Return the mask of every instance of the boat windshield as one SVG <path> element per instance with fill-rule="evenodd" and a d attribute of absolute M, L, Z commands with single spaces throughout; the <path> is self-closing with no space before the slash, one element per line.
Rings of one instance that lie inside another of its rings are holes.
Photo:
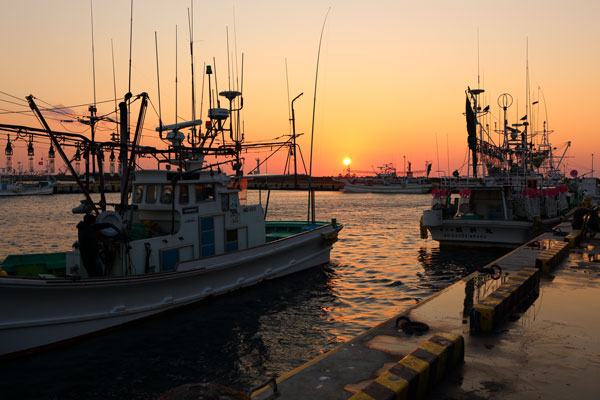
<path fill-rule="evenodd" d="M 173 188 L 174 187 L 170 184 L 166 185 L 162 185 L 161 190 L 160 198 L 160 202 L 164 204 L 170 204 L 172 200 Z"/>
<path fill-rule="evenodd" d="M 214 200 L 215 195 L 214 186 L 215 185 L 209 184 L 196 184 L 195 187 L 196 202 L 199 202 L 209 200 Z"/>
<path fill-rule="evenodd" d="M 182 185 L 179 185 L 179 203 L 182 204 L 187 204 L 189 201 L 189 194 L 188 185 L 184 185 L 186 184 Z"/>
<path fill-rule="evenodd" d="M 156 202 L 157 198 L 157 185 L 153 184 L 148 184 L 150 185 L 147 185 L 145 202 L 149 204 L 154 203 Z"/>
<path fill-rule="evenodd" d="M 133 193 L 133 200 L 132 198 L 133 203 L 141 203 L 143 196 L 143 185 L 135 185 Z"/>

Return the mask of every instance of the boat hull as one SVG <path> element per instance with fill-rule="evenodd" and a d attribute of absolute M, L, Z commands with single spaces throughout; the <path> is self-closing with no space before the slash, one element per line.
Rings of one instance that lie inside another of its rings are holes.
<path fill-rule="evenodd" d="M 53 194 L 54 188 L 53 186 L 46 186 L 38 188 L 14 189 L 10 189 L 0 190 L 0 196 L 14 196 L 37 195 L 49 195 Z"/>
<path fill-rule="evenodd" d="M 0 303 L 14 306 L 5 308 L 0 317 L 0 357 L 32 350 L 110 328 L 196 302 L 210 296 L 218 295 L 329 262 L 331 248 L 342 226 L 329 224 L 312 230 L 256 247 L 198 260 L 193 260 L 180 264 L 176 271 L 132 276 L 95 278 L 75 280 L 63 278 L 46 279 L 32 278 L 0 277 Z"/>
<path fill-rule="evenodd" d="M 432 239 L 438 241 L 442 245 L 477 246 L 504 247 L 516 247 L 525 243 L 534 238 L 538 229 L 546 230 L 554 226 L 560 222 L 560 217 L 542 222 L 538 227 L 531 221 L 480 220 L 469 220 L 461 219 L 451 220 L 445 219 L 439 221 L 439 224 L 432 225 L 424 224 L 429 231 Z"/>

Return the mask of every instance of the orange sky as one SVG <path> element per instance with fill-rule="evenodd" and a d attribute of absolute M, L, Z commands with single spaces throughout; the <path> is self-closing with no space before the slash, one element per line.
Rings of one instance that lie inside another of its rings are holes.
<path fill-rule="evenodd" d="M 324 33 L 317 93 L 313 167 L 315 175 L 336 175 L 344 169 L 343 158 L 351 157 L 353 170 L 368 170 L 392 161 L 402 171 L 405 157 L 419 171 L 428 159 L 433 162 L 434 176 L 459 168 L 465 174 L 466 134 L 464 115 L 464 89 L 477 86 L 478 54 L 480 79 L 493 115 L 498 117 L 497 96 L 508 91 L 516 99 L 508 114 L 511 122 L 525 114 L 526 42 L 529 48 L 529 71 L 532 101 L 541 98 L 537 121 L 548 119 L 552 142 L 562 152 L 567 141 L 572 141 L 565 167 L 585 173 L 591 171 L 592 153 L 597 152 L 600 134 L 594 117 L 599 106 L 600 34 L 600 1 L 513 1 L 493 2 L 471 1 L 303 1 L 240 1 L 200 2 L 194 3 L 194 40 L 197 92 L 200 98 L 202 66 L 216 58 L 220 91 L 227 87 L 226 30 L 228 26 L 231 52 L 244 53 L 244 124 L 247 141 L 267 140 L 289 133 L 286 59 L 290 97 L 305 93 L 296 103 L 297 133 L 305 133 L 299 140 L 306 158 L 309 153 L 316 59 L 321 28 L 327 9 L 331 7 Z M 81 0 L 37 1 L 3 3 L 0 15 L 0 55 L 0 91 L 21 98 L 31 93 L 48 104 L 71 106 L 93 102 L 90 2 Z M 189 35 L 187 18 L 190 1 L 136 0 L 133 14 L 132 93 L 148 92 L 154 105 L 158 107 L 154 32 L 158 33 L 163 122 L 174 123 L 175 87 L 175 31 L 178 27 L 178 113 L 181 120 L 191 119 Z M 128 89 L 130 1 L 120 0 L 93 1 L 97 101 L 113 99 L 111 38 L 114 44 L 117 93 L 121 97 Z M 10 114 L 6 111 L 26 110 L 17 100 L 0 93 L 0 123 L 19 123 L 39 127 L 35 118 Z M 147 113 L 143 144 L 158 144 L 150 132 L 157 124 L 157 116 L 151 107 Z M 283 156 L 268 162 L 268 173 L 282 172 Z M 83 124 L 53 124 L 58 130 L 86 131 Z M 26 161 L 23 141 L 15 148 L 15 160 Z M 254 159 L 265 155 L 249 154 L 245 172 L 255 165 Z M 111 111 L 113 103 L 99 105 L 99 114 Z M 36 149 L 36 158 L 48 151 L 41 146 Z M 0 149 L 5 147 L 5 136 L 0 134 Z M 108 139 L 109 130 L 100 133 L 102 139 Z M 85 115 L 86 107 L 75 108 L 77 112 Z"/>

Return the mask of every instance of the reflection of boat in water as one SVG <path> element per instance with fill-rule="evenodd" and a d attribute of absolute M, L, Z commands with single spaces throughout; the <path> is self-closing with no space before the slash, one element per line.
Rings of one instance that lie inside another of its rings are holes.
<path fill-rule="evenodd" d="M 374 177 L 357 177 L 349 175 L 337 177 L 336 181 L 344 183 L 343 191 L 349 193 L 394 193 L 417 194 L 428 193 L 432 187 L 431 181 L 427 178 L 423 177 L 414 177 L 411 168 L 410 162 L 405 176 L 399 176 L 392 164 L 388 164 L 378 167 L 379 170 Z M 427 172 L 428 174 L 432 164 L 428 164 Z"/>
<path fill-rule="evenodd" d="M 0 196 L 13 196 L 36 195 L 49 195 L 54 193 L 54 187 L 57 181 L 40 181 L 36 182 L 18 181 L 12 176 L 6 176 L 1 178 L 0 179 Z"/>
<path fill-rule="evenodd" d="M 63 341 L 160 313 L 204 299 L 329 262 L 331 249 L 342 226 L 333 219 L 329 222 L 306 221 L 266 221 L 261 204 L 246 205 L 240 155 L 242 147 L 241 133 L 232 128 L 240 125 L 234 100 L 242 93 L 229 91 L 220 94 L 230 100 L 230 108 L 210 108 L 206 131 L 195 137 L 196 145 L 186 146 L 183 128 L 195 128 L 202 123 L 198 120 L 159 127 L 159 131 L 171 144 L 167 150 L 137 146 L 148 98 L 145 93 L 136 97 L 141 106 L 135 137 L 130 143 L 80 142 L 78 146 L 112 146 L 120 151 L 125 171 L 122 175 L 121 188 L 132 187 L 131 202 L 125 189 L 121 191 L 121 202 L 110 212 L 104 200 L 94 204 L 84 186 L 80 185 L 94 211 L 100 234 L 98 242 L 99 258 L 88 263 L 89 243 L 81 243 L 72 251 L 58 253 L 8 256 L 1 265 L 5 276 L 0 276 L 0 303 L 17 305 L 6 309 L 0 317 L 0 355 L 23 351 Z M 136 156 L 162 157 L 166 170 L 133 170 Z M 124 101 L 120 106 L 122 131 L 127 132 L 128 107 Z M 237 174 L 231 178 L 220 170 L 229 163 Z M 43 122 L 43 118 L 32 97 L 28 96 L 29 105 Z M 100 276 L 88 276 L 89 266 L 100 266 Z M 48 127 L 46 131 L 62 154 L 61 145 Z M 64 142 L 75 138 L 61 132 Z M 225 141 L 224 137 L 232 137 L 233 143 Z"/>
<path fill-rule="evenodd" d="M 87 398 L 91 392 L 118 398 L 139 398 L 142 392 L 145 398 L 154 398 L 179 383 L 197 381 L 200 375 L 206 382 L 216 382 L 242 388 L 249 388 L 264 382 L 267 376 L 297 367 L 309 351 L 319 354 L 324 335 L 336 344 L 336 330 L 330 327 L 315 338 L 314 327 L 323 323 L 322 307 L 333 307 L 338 299 L 329 285 L 336 272 L 328 266 L 304 271 L 205 301 L 156 318 L 147 319 L 89 340 L 79 341 L 72 346 L 55 349 L 35 357 L 24 357 L 15 362 L 0 362 L 0 372 L 3 377 L 3 398 L 12 399 L 43 398 Z M 157 361 L 162 365 L 177 365 L 177 379 L 157 379 Z M 91 377 L 86 384 L 75 389 L 63 382 L 76 380 L 82 375 Z M 99 348 L 111 350 L 105 352 L 106 356 L 91 357 Z M 36 374 L 32 386 L 31 370 L 45 370 L 45 374 Z M 114 368 L 115 360 L 128 368 Z M 53 368 L 47 369 L 49 359 L 53 360 Z M 122 383 L 132 377 L 129 384 Z M 293 317 L 294 324 L 287 323 Z M 134 375 L 144 378 L 133 379 Z"/>
<path fill-rule="evenodd" d="M 551 146 L 548 139 L 548 132 L 545 127 L 539 143 L 534 143 L 534 135 L 529 134 L 527 116 L 511 127 L 506 123 L 506 111 L 512 101 L 509 94 L 500 95 L 499 101 L 505 112 L 504 127 L 499 133 L 505 138 L 502 147 L 494 144 L 488 132 L 477 119 L 490 108 L 480 109 L 478 96 L 484 90 L 478 89 L 467 91 L 466 110 L 469 148 L 472 152 L 473 177 L 466 180 L 448 180 L 440 184 L 440 188 L 433 190 L 432 209 L 424 211 L 423 224 L 429 231 L 433 239 L 443 244 L 491 245 L 516 246 L 525 243 L 536 235 L 557 225 L 578 201 L 578 195 L 569 193 L 567 184 L 559 173 L 560 163 L 554 164 Z M 487 171 L 487 176 L 477 177 L 478 168 Z"/>

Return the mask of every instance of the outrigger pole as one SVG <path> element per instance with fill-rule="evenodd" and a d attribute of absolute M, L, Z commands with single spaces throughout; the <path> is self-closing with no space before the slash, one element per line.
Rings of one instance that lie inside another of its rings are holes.
<path fill-rule="evenodd" d="M 56 137 L 50 128 L 34 101 L 33 95 L 26 96 L 26 98 L 32 111 L 35 113 L 38 119 L 43 126 L 51 140 L 54 145 L 71 173 L 74 177 L 78 185 L 81 189 L 85 196 L 88 203 L 93 209 L 96 214 L 99 213 L 97 208 L 90 196 L 88 188 L 83 185 L 77 174 L 73 168 L 68 158 L 62 149 L 62 148 Z"/>

